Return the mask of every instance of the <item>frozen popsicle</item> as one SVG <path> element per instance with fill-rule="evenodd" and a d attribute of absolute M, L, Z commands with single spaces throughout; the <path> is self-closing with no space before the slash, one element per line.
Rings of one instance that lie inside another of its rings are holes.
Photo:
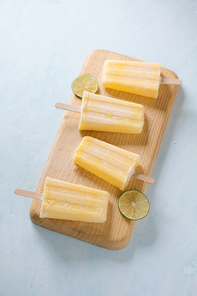
<path fill-rule="evenodd" d="M 33 192 L 20 189 L 16 189 L 15 192 L 16 194 L 39 199 L 43 201 L 42 202 L 40 213 L 40 218 L 49 218 L 71 220 L 75 221 L 94 222 L 101 223 L 105 222 L 107 215 L 107 211 L 109 199 L 109 194 L 108 192 L 91 188 L 80 185 L 73 184 L 61 181 L 47 177 L 45 182 L 43 194 Z"/>
<path fill-rule="evenodd" d="M 120 148 L 89 136 L 85 136 L 82 140 L 74 154 L 73 157 L 74 162 L 78 165 L 89 171 L 102 179 L 124 191 L 129 182 L 131 177 L 137 178 L 149 183 L 154 183 L 153 179 L 147 176 L 135 172 L 135 168 L 139 165 L 140 161 L 140 155 L 131 152 Z"/>
<path fill-rule="evenodd" d="M 79 130 L 91 130 L 113 132 L 138 134 L 142 132 L 143 127 L 144 123 L 144 109 L 143 105 L 130 102 L 90 93 L 84 90 L 82 101 L 82 105 L 80 109 L 74 106 L 58 103 L 55 105 L 57 108 L 64 109 L 76 112 L 80 112 L 81 114 L 79 125 Z"/>
<path fill-rule="evenodd" d="M 161 78 L 160 74 L 161 70 L 161 63 L 151 63 L 135 61 L 113 60 L 106 60 L 104 63 L 102 77 L 102 84 L 104 87 L 135 94 L 153 98 L 157 99 L 160 83 L 165 84 L 180 84 L 182 80 L 176 79 L 171 79 Z"/>

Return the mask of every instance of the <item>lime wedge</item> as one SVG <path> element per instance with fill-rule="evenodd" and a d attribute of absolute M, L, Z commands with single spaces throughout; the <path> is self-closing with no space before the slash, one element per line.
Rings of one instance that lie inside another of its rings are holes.
<path fill-rule="evenodd" d="M 72 81 L 71 87 L 73 91 L 77 97 L 82 98 L 84 90 L 89 92 L 92 93 L 96 93 L 98 89 L 98 82 L 96 78 L 93 75 L 89 74 L 84 74 L 80 75 Z"/>
<path fill-rule="evenodd" d="M 142 192 L 135 190 L 127 190 L 129 191 L 125 191 L 120 197 L 118 202 L 118 206 L 120 211 L 125 218 L 132 220 L 138 220 L 144 218 L 147 214 L 149 210 L 150 207 L 149 202 L 147 198 Z"/>

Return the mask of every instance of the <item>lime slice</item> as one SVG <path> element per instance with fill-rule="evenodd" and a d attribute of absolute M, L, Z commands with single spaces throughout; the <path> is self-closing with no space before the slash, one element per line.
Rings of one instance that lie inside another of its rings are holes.
<path fill-rule="evenodd" d="M 93 75 L 89 74 L 83 74 L 81 75 L 80 75 L 76 78 L 73 81 L 71 85 L 73 91 L 77 97 L 82 98 L 84 90 L 85 90 L 91 93 L 96 93 L 98 89 L 98 82 L 96 78 Z"/>
<path fill-rule="evenodd" d="M 144 218 L 147 214 L 149 210 L 150 207 L 149 202 L 147 198 L 142 192 L 135 190 L 128 190 L 130 191 L 126 191 L 120 196 L 119 200 L 118 205 L 120 211 L 127 219 L 134 220 L 138 220 Z"/>

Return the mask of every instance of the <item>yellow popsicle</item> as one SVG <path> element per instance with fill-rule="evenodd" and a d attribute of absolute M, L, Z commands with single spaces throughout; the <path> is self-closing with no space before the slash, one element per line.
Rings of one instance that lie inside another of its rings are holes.
<path fill-rule="evenodd" d="M 144 108 L 142 105 L 134 103 L 116 99 L 104 96 L 94 94 L 84 91 L 83 98 L 82 97 L 81 116 L 79 126 L 79 130 L 91 130 L 113 132 L 126 133 L 130 133 L 137 134 L 141 133 L 143 128 L 144 122 Z"/>
<path fill-rule="evenodd" d="M 107 210 L 109 199 L 109 193 L 105 191 L 98 190 L 80 185 L 73 184 L 53 179 L 47 177 L 45 183 L 40 214 L 40 218 L 50 218 L 71 220 L 76 221 L 95 222 L 100 223 L 105 222 L 107 215 Z"/>
<path fill-rule="evenodd" d="M 135 94 L 153 98 L 157 99 L 160 82 L 161 63 L 151 63 L 134 61 L 112 60 L 108 60 L 104 62 L 102 77 L 102 84 L 104 87 Z"/>
<path fill-rule="evenodd" d="M 73 159 L 75 163 L 99 177 L 122 190 L 126 188 L 131 177 L 135 171 L 134 169 L 139 165 L 140 159 L 139 155 L 123 149 L 119 148 L 115 146 L 94 138 L 87 136 L 82 139 L 80 144 L 74 154 Z"/>

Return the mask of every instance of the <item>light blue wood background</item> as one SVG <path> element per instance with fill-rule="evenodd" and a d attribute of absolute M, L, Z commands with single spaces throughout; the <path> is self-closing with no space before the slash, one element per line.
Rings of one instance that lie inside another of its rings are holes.
<path fill-rule="evenodd" d="M 64 295 L 93 295 L 180 296 L 197 296 L 197 147 L 197 1 L 171 0 L 161 1 L 145 0 L 131 1 L 127 0 L 99 1 L 34 0 L 0 1 L 0 142 L 0 184 L 1 188 L 0 205 L 0 296 L 37 295 L 41 296 Z M 113 51 L 146 61 L 161 62 L 163 67 L 173 70 L 183 82 L 179 91 L 152 174 L 156 181 L 154 185 L 148 187 L 147 193 L 151 206 L 149 214 L 145 219 L 137 222 L 130 242 L 125 249 L 118 251 L 106 250 L 41 228 L 33 224 L 29 217 L 31 200 L 14 195 L 15 188 L 35 190 L 63 115 L 54 106 L 57 101 L 68 103 L 71 93 L 71 82 L 78 75 L 87 55 L 94 49 L 104 49 Z"/>

